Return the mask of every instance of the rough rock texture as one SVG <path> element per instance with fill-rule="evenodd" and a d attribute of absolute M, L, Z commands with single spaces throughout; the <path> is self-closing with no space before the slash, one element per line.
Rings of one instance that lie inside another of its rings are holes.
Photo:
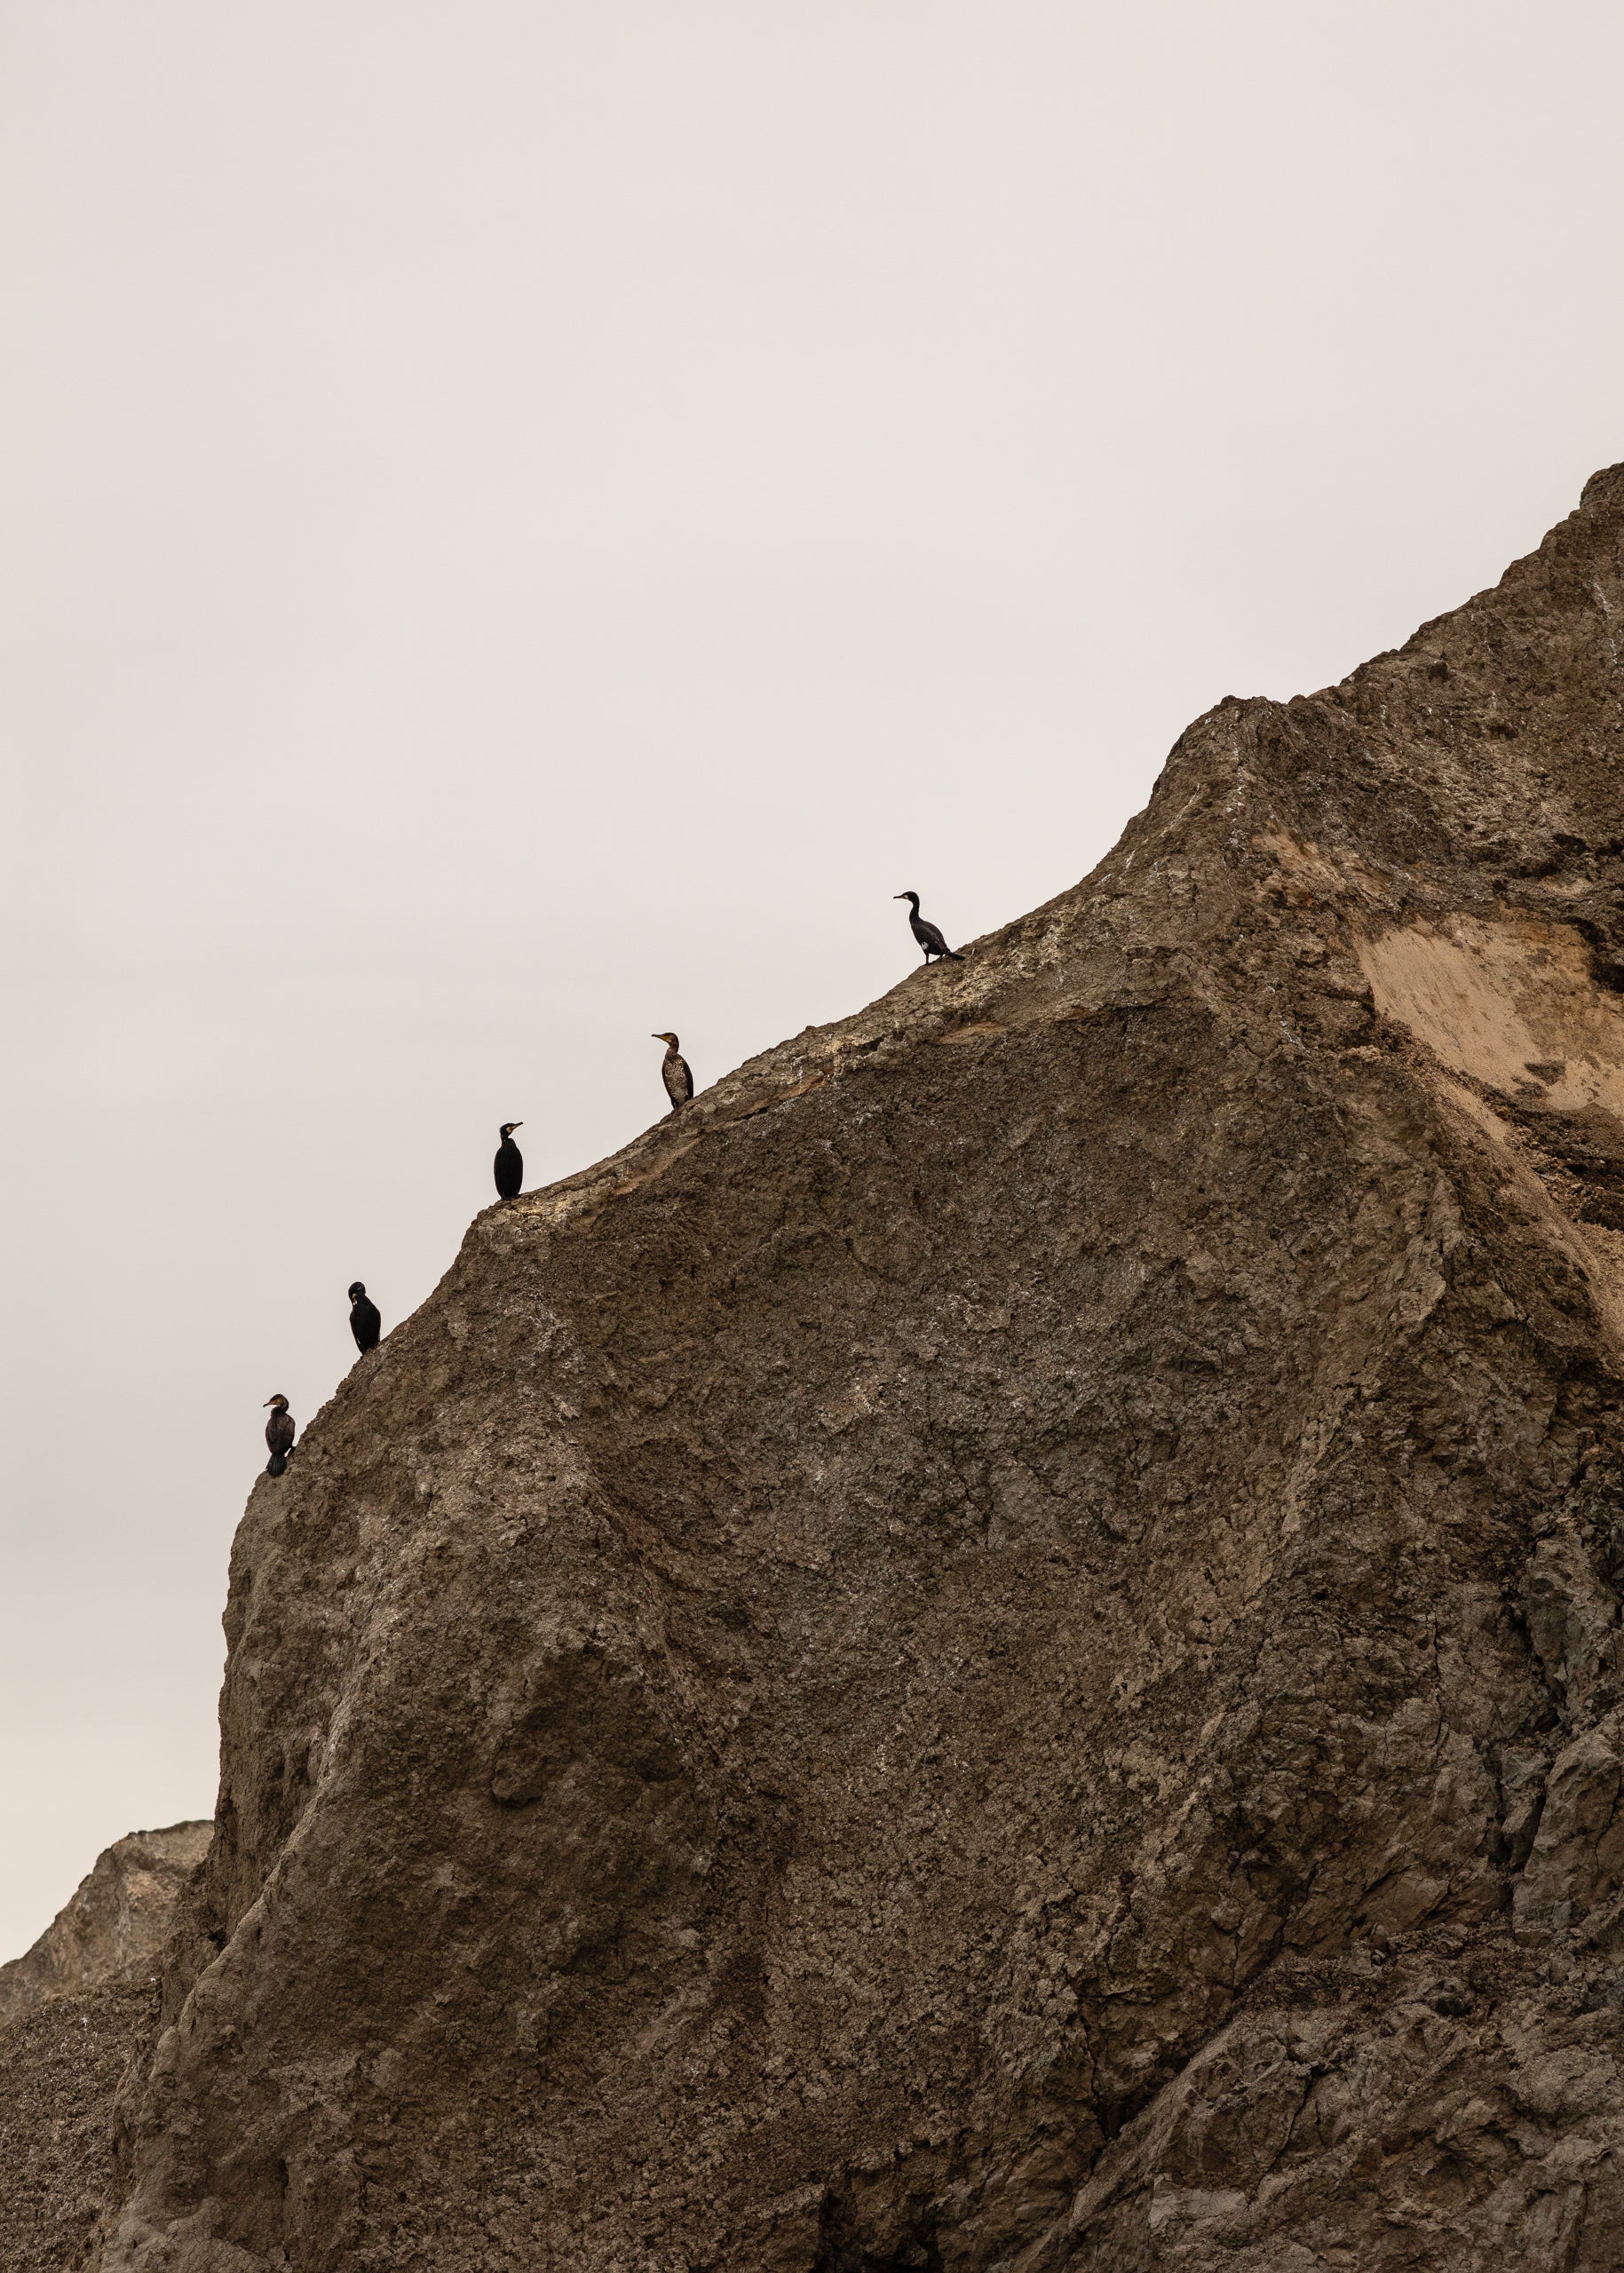
<path fill-rule="evenodd" d="M 105 1850 L 57 1918 L 24 1956 L 0 1967 L 0 2026 L 35 2008 L 51 1996 L 93 1990 L 122 1975 L 154 1974 L 185 1883 L 208 1854 L 214 1826 L 201 1820 L 130 1834 Z"/>
<path fill-rule="evenodd" d="M 119 1978 L 93 1990 L 56 1995 L 0 2027 L 0 2268 L 6 2273 L 69 2273 L 85 2264 L 105 2214 L 120 2199 L 121 2180 L 115 2160 L 112 2117 L 116 2088 L 139 2047 L 149 2051 L 159 2003 L 153 1982 Z"/>
<path fill-rule="evenodd" d="M 257 1483 L 234 1555 L 218 1837 L 165 1982 L 166 2032 L 121 2105 L 128 2198 L 104 2245 L 104 2273 L 836 2273 L 1450 2268 L 1596 2273 L 1624 2261 L 1624 1714 L 1619 1610 L 1624 1565 L 1624 467 L 1493 590 L 1315 698 L 1223 702 L 1181 738 L 1146 812 L 1086 883 L 836 1027 L 802 1034 L 595 1170 L 480 1216 L 432 1301 L 354 1370 L 278 1481 Z"/>
<path fill-rule="evenodd" d="M 134 2055 L 149 2053 L 157 2014 L 159 1956 L 187 1879 L 207 1852 L 213 1825 L 191 1823 L 130 1835 L 106 1850 L 55 1921 L 26 1956 L 0 1968 L 0 2273 L 65 2273 L 83 2264 L 104 2213 L 119 2200 L 120 2184 L 113 2154 L 112 2116 L 115 2088 Z"/>

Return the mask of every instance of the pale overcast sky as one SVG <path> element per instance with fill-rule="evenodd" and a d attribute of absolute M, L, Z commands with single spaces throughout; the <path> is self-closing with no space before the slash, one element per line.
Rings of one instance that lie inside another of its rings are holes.
<path fill-rule="evenodd" d="M 427 1294 L 486 1200 L 497 1122 L 519 1118 L 532 1183 L 612 1150 L 663 1109 L 654 1028 L 677 1027 L 701 1085 L 759 1047 L 871 999 L 913 964 L 896 891 L 912 885 L 956 944 L 1072 883 L 1106 851 L 1184 723 L 1224 694 L 1311 690 L 1498 577 L 1624 448 L 1624 12 L 1608 2 L 1193 0 L 12 0 L 0 7 L 6 341 L 4 1458 L 0 1477 L 0 1959 L 28 1944 L 115 1836 L 212 1809 L 226 1557 L 276 1389 L 307 1419 L 350 1362 L 345 1287 L 363 1276 L 392 1324 Z"/>

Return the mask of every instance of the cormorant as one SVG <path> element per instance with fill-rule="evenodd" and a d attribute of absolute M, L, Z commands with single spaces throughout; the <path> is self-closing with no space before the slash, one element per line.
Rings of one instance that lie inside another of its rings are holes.
<path fill-rule="evenodd" d="M 381 1336 L 381 1317 L 376 1306 L 368 1299 L 364 1283 L 357 1281 L 349 1286 L 348 1294 L 351 1303 L 350 1323 L 358 1350 L 363 1355 L 377 1348 Z"/>
<path fill-rule="evenodd" d="M 673 1032 L 651 1035 L 668 1045 L 661 1069 L 663 1081 L 674 1112 L 691 1100 L 693 1094 L 693 1076 L 687 1063 L 679 1054 L 677 1036 Z"/>
<path fill-rule="evenodd" d="M 505 1200 L 517 1197 L 521 1188 L 523 1175 L 523 1161 L 520 1151 L 512 1139 L 512 1131 L 523 1123 L 502 1124 L 499 1134 L 501 1140 L 494 1162 L 495 1180 L 499 1197 Z"/>
<path fill-rule="evenodd" d="M 894 896 L 910 902 L 910 927 L 916 940 L 923 949 L 926 965 L 935 957 L 961 961 L 965 958 L 948 947 L 941 931 L 934 923 L 921 916 L 919 897 L 916 892 L 908 891 Z"/>
<path fill-rule="evenodd" d="M 296 1426 L 289 1410 L 288 1398 L 280 1393 L 266 1401 L 272 1412 L 265 1429 L 265 1440 L 271 1454 L 265 1473 L 278 1477 L 286 1472 L 287 1455 L 295 1442 Z"/>

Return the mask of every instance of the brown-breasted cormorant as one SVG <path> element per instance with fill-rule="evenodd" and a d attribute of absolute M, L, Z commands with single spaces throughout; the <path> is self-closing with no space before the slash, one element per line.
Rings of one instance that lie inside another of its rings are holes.
<path fill-rule="evenodd" d="M 348 1294 L 351 1303 L 350 1323 L 358 1350 L 363 1355 L 377 1348 L 381 1336 L 381 1314 L 368 1297 L 363 1282 L 357 1281 L 349 1286 Z"/>
<path fill-rule="evenodd" d="M 296 1425 L 289 1410 L 288 1398 L 279 1393 L 265 1402 L 272 1411 L 265 1430 L 265 1439 L 270 1454 L 265 1471 L 268 1476 L 280 1477 L 286 1471 L 288 1453 L 295 1443 Z"/>
<path fill-rule="evenodd" d="M 910 927 L 916 940 L 923 949 L 926 965 L 934 958 L 945 958 L 962 962 L 964 958 L 948 946 L 941 931 L 934 923 L 922 917 L 919 911 L 919 895 L 910 891 L 894 896 L 910 902 Z"/>
<path fill-rule="evenodd" d="M 512 1131 L 523 1123 L 502 1124 L 499 1134 L 501 1141 L 494 1162 L 495 1183 L 500 1198 L 505 1200 L 517 1197 L 521 1188 L 523 1175 L 523 1161 L 520 1151 L 512 1139 Z"/>
<path fill-rule="evenodd" d="M 666 1042 L 667 1048 L 661 1068 L 662 1080 L 674 1112 L 691 1100 L 693 1094 L 693 1076 L 687 1063 L 679 1054 L 677 1035 L 673 1033 L 655 1034 L 650 1037 Z"/>

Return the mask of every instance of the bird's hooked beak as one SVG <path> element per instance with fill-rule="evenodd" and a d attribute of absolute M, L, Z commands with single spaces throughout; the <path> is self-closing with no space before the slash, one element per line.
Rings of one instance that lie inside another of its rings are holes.
<path fill-rule="evenodd" d="M 908 893 L 903 892 L 893 896 L 895 899 L 902 899 L 908 897 Z"/>

